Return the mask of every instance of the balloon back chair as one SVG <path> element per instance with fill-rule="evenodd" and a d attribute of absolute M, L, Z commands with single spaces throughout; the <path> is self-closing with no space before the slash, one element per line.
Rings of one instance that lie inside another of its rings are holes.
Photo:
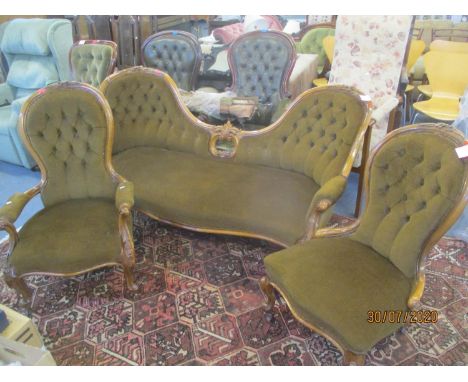
<path fill-rule="evenodd" d="M 69 59 L 72 78 L 76 81 L 89 84 L 98 88 L 102 81 L 115 70 L 117 57 L 117 45 L 114 41 L 98 40 L 82 40 L 73 44 L 69 53 Z"/>
<path fill-rule="evenodd" d="M 366 192 L 368 199 L 364 213 L 360 219 L 347 227 L 319 229 L 313 239 L 265 257 L 266 276 L 261 281 L 261 287 L 268 297 L 268 308 L 272 307 L 275 301 L 274 288 L 284 297 L 294 316 L 305 325 L 328 338 L 344 353 L 344 363 L 364 363 L 366 354 L 376 343 L 400 328 L 405 320 L 389 320 L 377 324 L 371 322 L 373 312 L 394 312 L 404 317 L 417 305 L 423 293 L 425 281 L 424 269 L 425 259 L 432 248 L 462 213 L 468 201 L 468 161 L 458 158 L 454 149 L 464 144 L 463 134 L 449 125 L 440 124 L 410 125 L 391 132 L 375 149 L 366 167 Z"/>
<path fill-rule="evenodd" d="M 171 76 L 179 88 L 189 91 L 194 89 L 197 83 L 202 57 L 201 48 L 195 36 L 189 33 L 181 31 L 163 31 L 150 36 L 143 42 L 141 55 L 144 66 L 155 68 L 165 72 Z"/>
<path fill-rule="evenodd" d="M 9 233 L 9 252 L 5 277 L 7 284 L 20 292 L 26 300 L 30 302 L 31 294 L 23 278 L 32 274 L 72 276 L 106 266 L 119 265 L 123 267 L 128 289 L 136 289 L 132 276 L 135 260 L 131 226 L 131 209 L 133 205 L 133 185 L 115 172 L 111 164 L 111 156 L 114 124 L 111 109 L 102 94 L 92 86 L 75 82 L 64 82 L 39 90 L 31 96 L 22 108 L 19 125 L 20 134 L 25 145 L 40 167 L 42 177 L 39 184 L 26 192 L 14 194 L 0 210 L 0 228 Z M 45 207 L 28 220 L 18 233 L 13 224 L 29 200 L 39 193 Z"/>

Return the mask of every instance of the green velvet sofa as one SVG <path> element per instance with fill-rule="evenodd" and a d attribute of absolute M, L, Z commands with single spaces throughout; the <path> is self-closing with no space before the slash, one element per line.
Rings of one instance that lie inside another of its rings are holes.
<path fill-rule="evenodd" d="M 195 118 L 181 101 L 176 85 L 167 74 L 152 68 L 134 67 L 115 73 L 104 80 L 101 89 L 112 109 L 115 127 L 112 162 L 117 172 L 135 184 L 135 207 L 156 219 L 198 231 L 230 234 L 261 238 L 286 246 L 310 238 L 317 229 L 326 225 L 332 211 L 332 207 L 342 194 L 355 156 L 368 126 L 370 117 L 369 104 L 366 97 L 349 87 L 337 86 L 309 90 L 296 99 L 275 123 L 259 131 L 241 131 L 230 124 L 215 126 L 204 123 Z"/>

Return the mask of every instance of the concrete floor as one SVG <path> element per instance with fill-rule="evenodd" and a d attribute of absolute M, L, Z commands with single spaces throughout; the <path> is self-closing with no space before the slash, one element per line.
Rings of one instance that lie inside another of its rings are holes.
<path fill-rule="evenodd" d="M 4 204 L 10 196 L 16 192 L 22 192 L 37 184 L 40 180 L 40 172 L 28 170 L 22 167 L 13 165 L 0 161 L 0 206 Z M 348 184 L 346 190 L 335 208 L 335 213 L 347 216 L 353 216 L 355 205 L 358 178 L 357 174 L 352 173 L 349 178 Z M 468 209 L 466 209 L 458 221 L 446 235 L 456 237 L 468 241 Z M 22 214 L 16 223 L 16 227 L 21 227 L 28 219 L 43 207 L 42 201 L 38 195 L 25 207 Z M 0 240 L 4 239 L 7 235 L 4 231 L 0 231 Z"/>

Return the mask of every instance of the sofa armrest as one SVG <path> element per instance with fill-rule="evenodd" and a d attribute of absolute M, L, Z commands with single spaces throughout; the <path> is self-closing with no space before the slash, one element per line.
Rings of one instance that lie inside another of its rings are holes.
<path fill-rule="evenodd" d="M 341 174 L 330 179 L 317 191 L 312 200 L 307 214 L 306 229 L 304 237 L 299 241 L 303 242 L 309 240 L 315 236 L 318 229 L 321 225 L 324 216 L 326 212 L 331 212 L 331 208 L 338 200 L 344 192 L 347 182 L 347 178 Z"/>
<path fill-rule="evenodd" d="M 117 208 L 121 214 L 128 215 L 134 204 L 134 187 L 132 182 L 126 180 L 119 183 L 116 190 L 115 200 Z"/>
<path fill-rule="evenodd" d="M 21 98 L 15 99 L 12 103 L 12 112 L 17 114 L 18 115 L 20 114 L 21 110 L 21 109 L 23 105 L 29 97 L 30 96 L 26 96 Z"/>
<path fill-rule="evenodd" d="M 0 85 L 0 106 L 2 106 L 13 103 L 14 98 L 14 91 L 12 87 L 7 83 L 3 83 L 1 84 Z"/>

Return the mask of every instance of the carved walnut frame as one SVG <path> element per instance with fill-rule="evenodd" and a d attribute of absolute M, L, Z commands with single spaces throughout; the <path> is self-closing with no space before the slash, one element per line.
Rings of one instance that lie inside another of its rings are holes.
<path fill-rule="evenodd" d="M 118 46 L 115 42 L 106 40 L 81 40 L 74 43 L 70 49 L 69 54 L 69 64 L 70 70 L 72 74 L 72 78 L 76 79 L 76 73 L 75 69 L 72 64 L 72 54 L 74 50 L 80 46 L 85 45 L 106 45 L 112 47 L 112 52 L 111 57 L 106 75 L 106 77 L 114 72 L 117 62 Z"/>
<path fill-rule="evenodd" d="M 41 182 L 22 194 L 28 198 L 26 204 L 35 196 L 41 192 L 48 182 L 48 174 L 46 166 L 34 148 L 25 130 L 25 120 L 33 104 L 45 94 L 58 88 L 77 89 L 90 93 L 100 105 L 105 114 L 105 118 L 107 122 L 104 159 L 105 167 L 117 187 L 127 180 L 115 172 L 111 162 L 114 128 L 114 122 L 111 108 L 99 90 L 90 85 L 77 82 L 63 82 L 50 85 L 34 93 L 23 105 L 19 118 L 19 133 L 26 147 L 38 165 L 41 173 Z M 23 278 L 30 275 L 37 274 L 52 276 L 62 276 L 69 277 L 88 272 L 100 268 L 117 265 L 122 266 L 129 289 L 133 290 L 137 289 L 133 276 L 133 269 L 135 265 L 135 254 L 131 228 L 131 206 L 124 202 L 119 208 L 118 224 L 121 242 L 120 260 L 116 262 L 109 262 L 75 272 L 66 273 L 35 272 L 18 275 L 12 265 L 8 264 L 5 276 L 6 285 L 18 290 L 29 305 L 31 301 L 31 293 Z M 0 230 L 5 230 L 9 236 L 8 257 L 12 254 L 19 239 L 18 233 L 13 223 L 4 218 L 0 218 Z"/>
<path fill-rule="evenodd" d="M 246 39 L 262 37 L 266 35 L 271 36 L 278 40 L 283 40 L 288 47 L 289 51 L 288 63 L 282 74 L 282 79 L 280 87 L 280 99 L 288 98 L 290 95 L 288 91 L 290 77 L 294 68 L 297 57 L 295 44 L 292 38 L 287 34 L 283 32 L 271 30 L 261 31 L 263 30 L 257 30 L 243 34 L 231 43 L 228 49 L 228 63 L 230 71 L 232 75 L 232 85 L 228 89 L 237 94 L 237 76 L 236 65 L 234 61 L 234 51 L 239 43 Z"/>
<path fill-rule="evenodd" d="M 143 43 L 141 47 L 141 56 L 142 64 L 146 67 L 151 67 L 145 62 L 145 58 L 144 51 L 146 46 L 154 40 L 160 37 L 167 37 L 171 38 L 176 36 L 181 37 L 190 44 L 195 54 L 195 61 L 194 66 L 191 77 L 190 84 L 190 89 L 186 90 L 194 90 L 197 83 L 203 56 L 200 45 L 198 41 L 195 36 L 190 33 L 184 31 L 174 30 L 169 31 L 165 31 L 159 32 L 149 36 Z"/>
<path fill-rule="evenodd" d="M 224 125 L 220 126 L 211 125 L 201 121 L 194 116 L 183 102 L 175 83 L 169 75 L 156 69 L 144 67 L 133 67 L 111 75 L 103 81 L 100 88 L 104 96 L 109 85 L 114 79 L 139 73 L 146 73 L 162 79 L 166 82 L 172 93 L 177 101 L 178 109 L 184 117 L 194 128 L 202 130 L 209 136 L 207 149 L 215 157 L 227 160 L 234 158 L 238 147 L 243 140 L 247 140 L 252 137 L 267 135 L 275 131 L 286 117 L 290 110 L 294 110 L 300 104 L 301 100 L 309 95 L 327 91 L 331 88 L 336 92 L 351 95 L 360 99 L 364 117 L 353 144 L 348 157 L 340 173 L 343 177 L 347 178 L 351 170 L 355 158 L 370 122 L 371 116 L 371 105 L 370 98 L 363 95 L 357 89 L 341 85 L 333 85 L 310 89 L 298 96 L 288 107 L 287 111 L 274 123 L 260 130 L 247 131 L 239 129 L 228 122 Z M 270 237 L 251 233 L 251 232 L 191 226 L 180 222 L 164 219 L 153 214 L 148 211 L 140 211 L 159 221 L 175 226 L 199 232 L 222 234 L 262 239 L 284 247 L 289 245 Z M 315 208 L 310 210 L 306 217 L 306 230 L 300 241 L 307 240 L 313 236 L 319 225 L 322 215 L 334 205 L 335 201 L 324 199 Z M 235 145 L 230 153 L 217 150 L 216 143 L 220 140 L 226 140 Z"/>
<path fill-rule="evenodd" d="M 433 230 L 423 245 L 422 250 L 419 256 L 415 273 L 413 279 L 413 283 L 412 290 L 407 301 L 407 306 L 411 311 L 418 304 L 423 294 L 425 283 L 425 260 L 431 250 L 444 234 L 457 220 L 468 203 L 468 172 L 466 169 L 464 174 L 460 174 L 464 179 L 464 185 L 454 208 L 448 212 L 440 225 Z M 365 187 L 364 196 L 369 195 L 370 181 L 370 169 L 376 156 L 385 144 L 395 136 L 418 132 L 427 132 L 449 139 L 457 145 L 463 144 L 463 138 L 462 134 L 448 125 L 427 123 L 429 124 L 412 125 L 401 128 L 390 133 L 379 143 L 373 151 L 369 160 L 366 165 L 365 176 Z M 343 364 L 355 363 L 363 366 L 366 354 L 356 354 L 349 350 L 329 333 L 302 318 L 296 310 L 292 307 L 285 294 L 277 285 L 270 281 L 268 277 L 263 277 L 260 281 L 261 288 L 267 297 L 266 310 L 272 309 L 276 299 L 274 292 L 274 288 L 278 291 L 286 302 L 294 317 L 305 326 L 325 337 L 342 351 L 344 358 Z M 317 230 L 313 237 L 316 238 L 332 238 L 345 237 L 349 236 L 357 230 L 360 224 L 361 219 L 358 219 L 347 226 L 335 228 L 325 228 Z"/>

